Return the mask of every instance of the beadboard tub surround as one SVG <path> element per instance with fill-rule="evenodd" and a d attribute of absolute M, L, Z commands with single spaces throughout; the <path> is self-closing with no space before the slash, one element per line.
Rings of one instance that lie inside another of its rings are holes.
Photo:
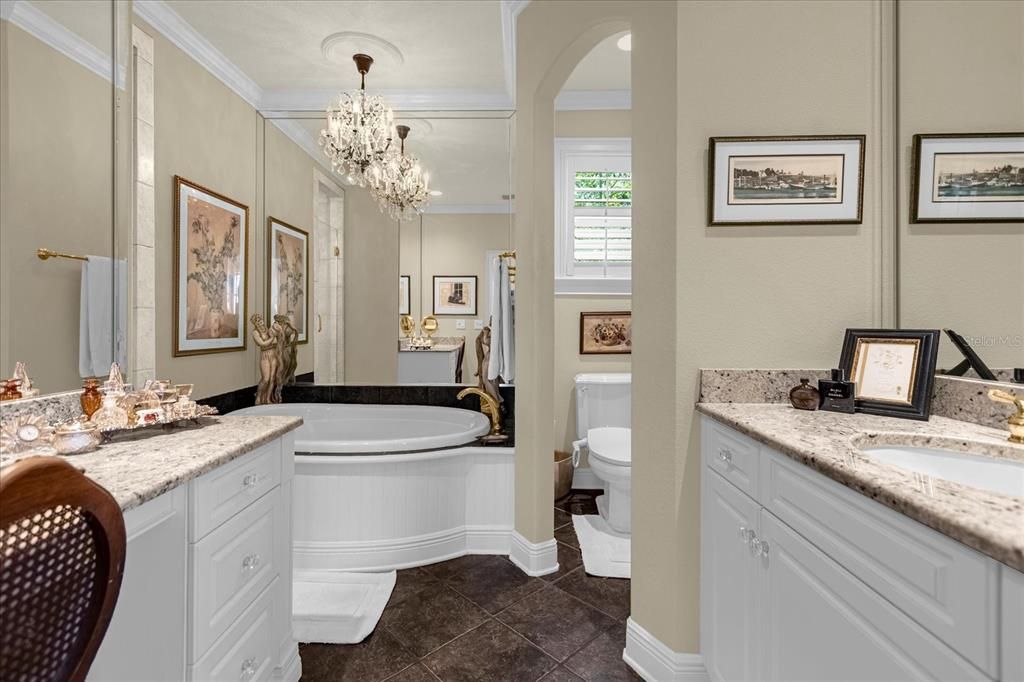
<path fill-rule="evenodd" d="M 937 416 L 925 422 L 862 414 L 849 415 L 824 411 L 802 411 L 783 404 L 747 403 L 697 403 L 698 411 L 843 485 L 1012 568 L 1024 572 L 1024 498 L 1003 495 L 936 478 L 926 477 L 873 460 L 860 451 L 860 446 L 876 442 L 962 450 L 981 455 L 1024 461 L 1024 447 L 1006 442 L 1006 432 L 971 423 Z"/>

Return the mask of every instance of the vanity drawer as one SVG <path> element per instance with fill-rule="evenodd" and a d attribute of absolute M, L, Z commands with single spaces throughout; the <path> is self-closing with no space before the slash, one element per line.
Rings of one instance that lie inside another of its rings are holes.
<path fill-rule="evenodd" d="M 279 487 L 267 494 L 194 545 L 192 550 L 190 583 L 192 587 L 192 638 L 191 661 L 202 657 L 217 638 L 221 636 L 254 600 L 281 572 L 275 560 L 277 541 L 284 529 L 283 522 L 285 512 L 281 503 Z"/>
<path fill-rule="evenodd" d="M 275 579 L 229 629 L 191 669 L 191 680 L 198 682 L 236 681 L 257 682 L 270 679 L 274 668 L 272 654 L 278 650 L 273 640 L 275 614 L 273 608 L 275 591 L 282 587 L 279 579 Z"/>
<path fill-rule="evenodd" d="M 763 504 L 772 513 L 957 652 L 992 677 L 998 677 L 998 566 L 982 555 L 766 447 L 762 450 Z"/>
<path fill-rule="evenodd" d="M 274 441 L 197 479 L 191 487 L 191 522 L 190 526 L 191 540 L 195 542 L 206 535 L 280 483 L 281 478 L 280 441 Z"/>
<path fill-rule="evenodd" d="M 721 475 L 727 480 L 755 499 L 757 495 L 759 475 L 759 445 L 756 441 L 726 427 L 707 417 L 703 417 L 702 443 L 704 460 L 707 466 Z"/>

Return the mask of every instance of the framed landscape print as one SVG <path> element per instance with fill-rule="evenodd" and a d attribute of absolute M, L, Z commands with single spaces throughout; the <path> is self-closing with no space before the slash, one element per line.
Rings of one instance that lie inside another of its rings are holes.
<path fill-rule="evenodd" d="M 450 315 L 472 317 L 477 315 L 477 276 L 440 276 L 434 275 L 433 280 L 433 315 Z"/>
<path fill-rule="evenodd" d="M 1014 133 L 941 134 L 917 134 L 913 140 L 913 165 L 910 222 L 916 223 L 963 222 L 1024 222 L 1024 132 Z"/>
<path fill-rule="evenodd" d="M 579 353 L 583 355 L 631 354 L 631 337 L 632 331 L 631 312 L 626 311 L 618 312 L 580 312 L 580 330 Z"/>
<path fill-rule="evenodd" d="M 267 264 L 268 290 L 267 295 L 268 323 L 273 321 L 275 315 L 287 315 L 296 331 L 298 343 L 307 343 L 309 339 L 309 271 L 309 237 L 306 231 L 269 216 L 267 222 L 268 245 Z"/>
<path fill-rule="evenodd" d="M 856 224 L 862 222 L 863 178 L 865 135 L 836 136 L 713 137 L 709 139 L 709 164 L 708 225 L 764 225 L 787 224 Z"/>
<path fill-rule="evenodd" d="M 175 233 L 174 266 L 174 356 L 180 356 L 244 350 L 246 346 L 246 320 L 248 245 L 248 208 L 244 205 L 176 175 L 174 181 L 174 219 Z"/>
<path fill-rule="evenodd" d="M 408 275 L 402 275 L 399 279 L 399 315 L 410 315 L 411 302 L 410 291 L 411 277 Z"/>
<path fill-rule="evenodd" d="M 849 380 L 855 383 L 856 408 L 858 412 L 922 420 L 928 420 L 940 334 L 938 330 L 847 329 L 839 366 L 846 370 Z"/>

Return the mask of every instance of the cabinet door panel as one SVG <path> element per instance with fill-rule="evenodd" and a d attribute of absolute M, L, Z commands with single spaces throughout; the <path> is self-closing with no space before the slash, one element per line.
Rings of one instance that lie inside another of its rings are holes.
<path fill-rule="evenodd" d="M 791 682 L 799 680 L 854 680 L 865 681 L 920 680 L 925 681 L 987 679 L 981 672 L 769 513 L 762 510 L 760 522 L 761 535 L 768 548 L 767 556 L 760 559 L 764 599 L 762 675 L 764 679 Z"/>
<path fill-rule="evenodd" d="M 705 579 L 702 593 L 702 637 L 705 660 L 711 678 L 715 680 L 747 680 L 756 678 L 755 663 L 757 612 L 755 560 L 751 552 L 748 540 L 756 534 L 759 508 L 755 502 L 713 470 L 705 468 L 702 524 L 702 573 Z"/>

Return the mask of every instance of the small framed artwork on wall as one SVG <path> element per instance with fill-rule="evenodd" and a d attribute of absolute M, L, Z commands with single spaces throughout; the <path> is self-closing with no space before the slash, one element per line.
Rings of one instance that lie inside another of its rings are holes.
<path fill-rule="evenodd" d="M 286 315 L 297 332 L 297 343 L 308 343 L 309 298 L 309 239 L 306 231 L 272 217 L 268 217 L 268 253 L 267 257 L 268 287 L 268 319 L 271 323 L 276 315 Z"/>
<path fill-rule="evenodd" d="M 433 280 L 433 314 L 470 317 L 475 317 L 477 313 L 477 276 L 442 276 L 434 275 Z"/>
<path fill-rule="evenodd" d="M 631 340 L 632 331 L 631 312 L 627 311 L 607 312 L 580 312 L 580 329 L 579 354 L 584 355 L 631 354 Z"/>
<path fill-rule="evenodd" d="M 399 279 L 399 315 L 409 315 L 411 306 L 411 298 L 410 294 L 411 276 L 407 275 L 401 275 Z"/>
<path fill-rule="evenodd" d="M 840 364 L 851 382 L 855 382 L 854 394 L 857 412 L 912 419 L 928 420 L 940 334 L 937 330 L 846 329 Z"/>
<path fill-rule="evenodd" d="M 1006 222 L 1024 222 L 1024 132 L 1012 133 L 930 134 L 915 134 L 913 141 L 913 163 L 910 222 L 915 223 L 967 222 L 983 223 Z"/>
<path fill-rule="evenodd" d="M 242 350 L 246 349 L 246 319 L 248 255 L 248 207 L 242 204 L 179 176 L 174 176 L 174 220 L 175 238 L 174 261 L 174 333 L 173 353 L 175 357 Z"/>
<path fill-rule="evenodd" d="M 862 222 L 862 208 L 865 135 L 831 136 L 715 137 L 709 139 L 708 225 L 857 224 Z"/>

